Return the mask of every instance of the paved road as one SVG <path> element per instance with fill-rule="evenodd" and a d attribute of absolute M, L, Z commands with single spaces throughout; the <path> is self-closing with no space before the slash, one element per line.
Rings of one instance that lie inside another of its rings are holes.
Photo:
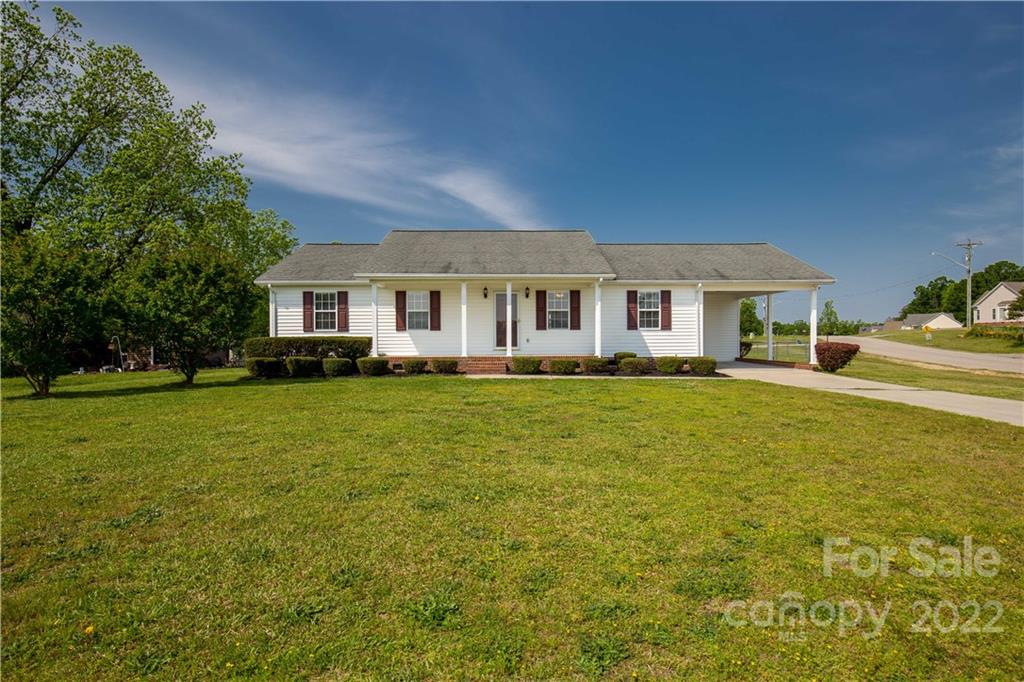
<path fill-rule="evenodd" d="M 923 389 L 783 367 L 759 366 L 752 363 L 732 362 L 719 365 L 719 371 L 737 379 L 746 379 L 896 402 L 1008 423 L 1018 426 L 1024 426 L 1024 401 L 997 398 Z"/>
<path fill-rule="evenodd" d="M 1024 373 L 1024 354 L 995 354 L 948 350 L 884 340 L 885 339 L 857 336 L 832 336 L 832 340 L 860 345 L 863 352 L 898 359 L 970 369 L 977 369 L 1016 373 Z"/>

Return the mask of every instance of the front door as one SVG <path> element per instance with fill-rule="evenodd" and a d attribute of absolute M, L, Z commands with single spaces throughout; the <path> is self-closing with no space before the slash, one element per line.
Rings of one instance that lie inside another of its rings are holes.
<path fill-rule="evenodd" d="M 494 298 L 495 302 L 496 340 L 495 346 L 498 348 L 506 348 L 506 333 L 508 328 L 507 319 L 507 302 L 505 293 L 497 293 Z M 511 344 L 513 348 L 518 347 L 518 297 L 517 293 L 512 293 Z"/>

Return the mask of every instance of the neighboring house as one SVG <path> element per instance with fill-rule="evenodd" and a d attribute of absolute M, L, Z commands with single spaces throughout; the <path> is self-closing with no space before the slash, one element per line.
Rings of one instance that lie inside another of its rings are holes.
<path fill-rule="evenodd" d="M 934 313 L 908 314 L 904 319 L 899 321 L 899 329 L 905 330 L 922 329 L 926 327 L 933 329 L 945 329 L 962 328 L 963 326 L 953 315 L 944 312 Z"/>
<path fill-rule="evenodd" d="M 858 330 L 859 334 L 873 333 L 884 330 L 884 324 L 871 324 L 861 326 Z"/>
<path fill-rule="evenodd" d="M 809 292 L 811 319 L 816 320 L 817 287 L 836 281 L 832 277 L 767 243 L 717 244 L 597 244 L 585 230 L 393 230 L 378 244 L 305 244 L 255 280 L 269 289 L 271 336 L 338 335 L 371 336 L 373 353 L 399 360 L 404 357 L 462 357 L 503 363 L 508 356 L 608 356 L 618 351 L 632 351 L 642 356 L 709 356 L 730 361 L 739 355 L 739 301 L 746 297 L 795 290 Z"/>
<path fill-rule="evenodd" d="M 1003 281 L 998 284 L 979 298 L 973 307 L 974 323 L 997 323 L 1009 321 L 1021 321 L 1021 317 L 1011 318 L 1008 312 L 1008 308 L 1024 288 L 1024 282 Z"/>

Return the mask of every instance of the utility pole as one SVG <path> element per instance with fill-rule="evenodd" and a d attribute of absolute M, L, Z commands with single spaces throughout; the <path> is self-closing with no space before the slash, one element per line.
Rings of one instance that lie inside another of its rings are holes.
<path fill-rule="evenodd" d="M 936 252 L 932 252 L 932 256 L 939 256 L 965 269 L 967 273 L 966 286 L 966 326 L 969 327 L 973 326 L 972 283 L 973 270 L 972 265 L 974 248 L 983 245 L 983 242 L 973 240 L 969 238 L 967 240 L 954 244 L 965 250 L 964 263 L 959 262 L 942 254 Z"/>

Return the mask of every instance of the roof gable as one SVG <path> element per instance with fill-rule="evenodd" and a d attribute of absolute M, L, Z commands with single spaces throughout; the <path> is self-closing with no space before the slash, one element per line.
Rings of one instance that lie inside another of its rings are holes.
<path fill-rule="evenodd" d="M 990 296 L 994 293 L 998 292 L 1001 288 L 1006 288 L 1015 297 L 1020 294 L 1023 289 L 1024 291 L 1024 281 L 1001 281 L 977 299 L 974 307 L 978 306 Z"/>

